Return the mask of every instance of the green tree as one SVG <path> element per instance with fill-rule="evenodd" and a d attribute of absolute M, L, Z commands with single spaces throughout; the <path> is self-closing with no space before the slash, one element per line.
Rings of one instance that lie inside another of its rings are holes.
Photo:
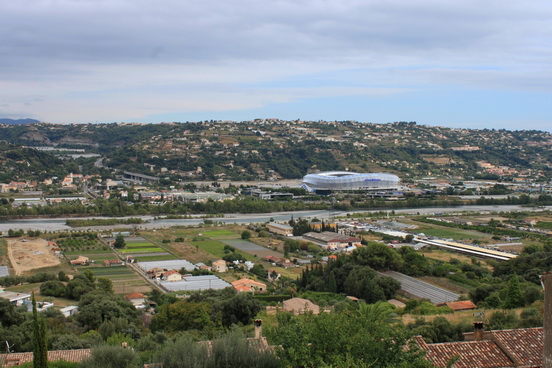
<path fill-rule="evenodd" d="M 122 234 L 118 234 L 115 239 L 114 243 L 114 247 L 118 249 L 123 249 L 126 245 L 124 238 Z"/>
<path fill-rule="evenodd" d="M 250 293 L 238 293 L 231 298 L 223 300 L 216 305 L 215 304 L 215 309 L 221 313 L 222 321 L 223 325 L 228 327 L 234 324 L 240 323 L 244 325 L 249 324 L 254 317 L 262 310 L 262 306 L 260 302 L 254 299 Z"/>
<path fill-rule="evenodd" d="M 522 307 L 526 304 L 520 288 L 518 276 L 515 273 L 510 279 L 507 290 L 506 296 L 504 302 L 504 308 L 510 309 L 515 308 Z"/>
<path fill-rule="evenodd" d="M 409 345 L 410 334 L 403 326 L 386 323 L 386 318 L 372 317 L 373 313 L 365 313 L 357 311 L 346 311 L 339 313 L 323 314 L 317 315 L 309 314 L 297 317 L 288 317 L 278 316 L 279 326 L 269 330 L 269 336 L 275 345 L 282 346 L 276 351 L 284 367 L 385 367 L 389 368 L 424 367 L 429 367 L 430 363 L 423 359 L 422 354 L 415 345 Z"/>
<path fill-rule="evenodd" d="M 249 240 L 251 237 L 251 233 L 249 231 L 245 230 L 241 233 L 241 239 L 245 240 Z"/>
<path fill-rule="evenodd" d="M 63 296 L 65 293 L 66 288 L 64 284 L 60 281 L 55 280 L 51 280 L 45 282 L 41 284 L 40 289 L 40 294 L 44 296 L 48 296 L 59 297 Z"/>
<path fill-rule="evenodd" d="M 135 368 L 140 367 L 139 357 L 132 350 L 120 347 L 106 345 L 97 348 L 92 351 L 91 357 L 81 363 L 81 368 Z"/>
<path fill-rule="evenodd" d="M 215 326 L 211 319 L 212 308 L 212 304 L 204 302 L 186 301 L 178 301 L 175 303 L 163 305 L 153 319 L 151 327 L 153 331 L 161 331 L 172 332 L 192 330 L 203 330 L 212 331 Z"/>
<path fill-rule="evenodd" d="M 76 317 L 77 320 L 80 324 L 88 329 L 98 329 L 103 322 L 115 320 L 120 318 L 125 320 L 132 324 L 137 323 L 137 311 L 133 305 L 119 296 L 115 296 L 102 290 L 95 290 L 82 296 L 79 302 L 79 312 Z"/>
<path fill-rule="evenodd" d="M 41 316 L 39 317 L 37 309 L 35 297 L 33 292 L 32 296 L 33 320 L 33 368 L 48 368 L 48 350 L 47 346 L 46 325 L 45 317 Z"/>

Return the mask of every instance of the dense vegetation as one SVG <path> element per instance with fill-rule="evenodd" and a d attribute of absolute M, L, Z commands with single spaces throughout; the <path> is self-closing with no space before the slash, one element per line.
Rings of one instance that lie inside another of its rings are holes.
<path fill-rule="evenodd" d="M 533 179 L 544 180 L 549 176 L 552 156 L 545 142 L 550 140 L 550 133 L 535 131 L 471 130 L 424 126 L 415 123 L 365 124 L 353 122 L 275 122 L 209 122 L 174 124 L 99 124 L 65 125 L 36 124 L 30 125 L 0 125 L 0 134 L 9 143 L 19 145 L 53 146 L 84 149 L 107 156 L 106 164 L 113 169 L 123 169 L 150 174 L 160 174 L 163 167 L 167 169 L 162 176 L 184 179 L 190 178 L 212 180 L 222 177 L 238 180 L 300 178 L 309 171 L 339 170 L 348 168 L 360 171 L 395 171 L 405 178 L 423 176 L 429 173 L 487 179 L 512 178 L 512 174 L 499 175 L 482 170 L 478 162 L 485 161 L 497 166 L 508 166 L 520 171 L 529 170 Z M 89 162 L 85 162 L 86 170 L 99 171 Z"/>

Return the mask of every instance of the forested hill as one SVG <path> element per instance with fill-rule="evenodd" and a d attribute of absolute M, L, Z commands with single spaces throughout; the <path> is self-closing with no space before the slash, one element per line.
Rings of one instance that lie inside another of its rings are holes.
<path fill-rule="evenodd" d="M 77 172 L 77 167 L 74 162 L 63 161 L 50 153 L 40 151 L 30 148 L 12 145 L 0 141 L 0 183 L 7 183 L 11 181 L 15 181 L 27 179 L 43 180 L 55 176 L 63 176 L 72 171 Z"/>
<path fill-rule="evenodd" d="M 372 171 L 387 171 L 397 173 L 405 179 L 430 175 L 440 175 L 460 179 L 511 179 L 519 177 L 544 180 L 552 174 L 552 134 L 540 131 L 522 131 L 457 129 L 428 126 L 404 122 L 384 124 L 373 124 L 353 122 L 319 122 L 285 121 L 273 119 L 242 122 L 215 122 L 148 124 L 84 124 L 62 125 L 44 124 L 18 125 L 0 125 L 0 135 L 5 142 L 29 146 L 52 146 L 82 149 L 105 156 L 104 165 L 114 169 L 125 169 L 152 175 L 160 175 L 178 178 L 212 180 L 216 179 L 253 180 L 264 180 L 288 178 L 300 178 L 308 172 L 331 170 Z"/>

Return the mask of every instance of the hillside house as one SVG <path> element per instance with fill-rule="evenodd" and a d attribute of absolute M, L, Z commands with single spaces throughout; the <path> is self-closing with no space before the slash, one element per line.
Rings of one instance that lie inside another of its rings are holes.
<path fill-rule="evenodd" d="M 136 309 L 145 309 L 147 306 L 147 296 L 143 294 L 138 292 L 133 292 L 135 293 L 130 293 L 125 295 L 124 297 L 130 302 L 131 302 Z"/>
<path fill-rule="evenodd" d="M 183 280 L 182 279 L 182 275 L 176 270 L 170 270 L 165 272 L 164 271 L 162 278 L 165 281 L 174 282 Z"/>
<path fill-rule="evenodd" d="M 262 293 L 266 292 L 267 288 L 267 285 L 263 283 L 253 280 L 245 278 L 238 280 L 232 282 L 232 286 L 239 292 L 258 292 Z"/>
<path fill-rule="evenodd" d="M 212 271 L 217 272 L 227 272 L 228 270 L 226 261 L 221 259 L 221 260 L 214 261 L 212 264 Z"/>

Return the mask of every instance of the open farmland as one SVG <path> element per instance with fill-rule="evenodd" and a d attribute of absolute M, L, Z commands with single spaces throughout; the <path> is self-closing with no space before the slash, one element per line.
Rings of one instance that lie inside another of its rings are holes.
<path fill-rule="evenodd" d="M 213 239 L 239 239 L 241 235 L 233 231 L 227 230 L 211 230 L 203 232 L 203 235 Z"/>
<path fill-rule="evenodd" d="M 130 268 L 126 266 L 110 266 L 106 267 L 100 266 L 89 266 L 87 267 L 79 267 L 79 272 L 84 272 L 85 270 L 89 270 L 97 277 L 106 278 L 112 281 L 114 292 L 118 294 L 136 292 L 147 292 L 151 291 L 151 287 L 148 282 Z"/>
<path fill-rule="evenodd" d="M 278 257 L 276 258 L 282 257 L 282 254 L 246 240 L 238 239 L 233 240 L 229 239 L 227 240 L 223 240 L 223 244 L 224 243 L 231 246 L 236 248 L 241 251 L 251 254 L 259 258 L 263 259 L 269 256 Z"/>

